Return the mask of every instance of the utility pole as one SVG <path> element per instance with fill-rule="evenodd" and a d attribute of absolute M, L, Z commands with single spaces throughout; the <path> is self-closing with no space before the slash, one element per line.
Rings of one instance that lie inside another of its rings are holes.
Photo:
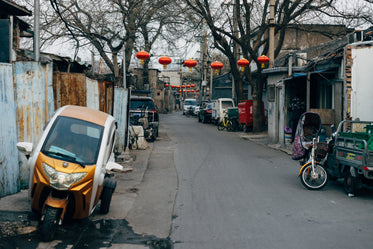
<path fill-rule="evenodd" d="M 270 0 L 270 8 L 269 31 L 269 66 L 271 69 L 274 65 L 274 37 L 275 19 L 275 0 Z"/>
<path fill-rule="evenodd" d="M 202 100 L 206 100 L 207 79 L 207 59 L 208 61 L 207 54 L 208 45 L 207 42 L 207 29 L 204 29 L 203 32 L 203 69 L 203 77 L 201 90 L 202 94 Z M 204 26 L 205 25 L 201 26 L 204 27 Z"/>
<path fill-rule="evenodd" d="M 233 27 L 234 37 L 238 39 L 238 21 L 237 10 L 240 6 L 239 5 L 239 1 L 236 1 L 236 5 L 234 2 L 233 7 Z M 237 45 L 236 41 L 233 41 L 233 50 L 234 60 L 237 61 L 239 54 L 239 49 Z M 232 98 L 235 103 L 235 80 L 233 76 L 232 79 Z"/>
<path fill-rule="evenodd" d="M 34 0 L 34 39 L 33 43 L 34 49 L 34 61 L 39 62 L 40 56 L 40 21 L 39 23 L 40 17 L 40 4 L 39 0 Z"/>
<path fill-rule="evenodd" d="M 123 60 L 122 64 L 123 68 L 122 67 L 123 73 L 123 88 L 127 89 L 125 88 L 127 88 L 126 73 L 126 55 L 125 48 L 126 43 L 124 43 L 123 46 Z"/>

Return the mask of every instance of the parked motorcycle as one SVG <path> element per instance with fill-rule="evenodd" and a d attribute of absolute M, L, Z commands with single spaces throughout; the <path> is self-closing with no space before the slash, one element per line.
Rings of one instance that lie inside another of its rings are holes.
<path fill-rule="evenodd" d="M 292 159 L 299 160 L 302 166 L 298 174 L 304 187 L 311 190 L 318 190 L 324 187 L 328 180 L 328 175 L 323 162 L 327 155 L 328 149 L 328 144 L 320 141 L 321 120 L 318 114 L 310 112 L 307 112 L 302 114 L 299 120 L 293 144 Z"/>
<path fill-rule="evenodd" d="M 39 142 L 34 149 L 32 143 L 22 142 L 17 144 L 18 149 L 25 154 L 28 159 L 27 163 L 30 169 L 29 192 L 32 210 L 40 215 L 39 232 L 43 241 L 49 241 L 53 239 L 58 225 L 62 225 L 65 218 L 82 219 L 92 214 L 100 200 L 100 212 L 104 214 L 109 212 L 112 195 L 116 187 L 116 181 L 112 176 L 115 171 L 126 172 L 131 171 L 130 167 L 126 169 L 113 161 L 113 153 L 117 124 L 112 116 L 102 112 L 84 107 L 74 106 L 66 106 L 57 110 L 45 129 Z"/>

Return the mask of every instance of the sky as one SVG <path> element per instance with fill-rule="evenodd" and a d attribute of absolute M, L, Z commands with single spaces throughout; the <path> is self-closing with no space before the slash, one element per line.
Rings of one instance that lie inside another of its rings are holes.
<path fill-rule="evenodd" d="M 56 43 L 49 47 L 43 47 L 41 52 L 53 53 L 62 56 L 67 56 L 73 58 L 75 50 L 74 44 L 68 44 L 59 42 L 61 43 Z M 184 48 L 184 52 L 183 50 L 178 56 L 184 59 L 190 58 L 199 59 L 199 43 L 195 42 Z M 368 4 L 363 0 L 338 0 L 340 4 L 346 8 L 352 8 L 352 6 L 365 6 Z M 91 62 L 91 53 L 88 49 L 81 48 L 78 55 L 82 60 L 82 61 L 86 61 Z M 157 68 L 163 68 L 158 62 L 158 58 L 164 54 L 151 58 L 151 66 Z M 24 4 L 27 8 L 32 10 L 32 6 Z M 99 55 L 95 56 L 95 60 L 99 60 Z M 135 58 L 132 62 L 139 63 Z M 166 55 L 171 57 L 173 55 Z M 25 0 L 20 0 L 21 2 Z"/>

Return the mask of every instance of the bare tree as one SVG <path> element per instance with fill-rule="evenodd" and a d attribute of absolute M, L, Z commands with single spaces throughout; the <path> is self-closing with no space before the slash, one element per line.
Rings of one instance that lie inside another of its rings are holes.
<path fill-rule="evenodd" d="M 59 39 L 65 39 L 74 42 L 77 50 L 85 46 L 99 53 L 100 56 L 113 73 L 116 85 L 121 85 L 119 54 L 123 54 L 123 47 L 125 52 L 125 61 L 126 65 L 130 65 L 131 59 L 134 51 L 143 49 L 150 51 L 155 40 L 159 38 L 160 34 L 166 32 L 165 27 L 172 24 L 176 15 L 171 15 L 166 12 L 167 9 L 173 10 L 174 1 L 158 0 L 87 0 L 83 1 L 73 0 L 49 0 L 54 12 L 45 12 L 43 31 L 44 29 L 44 41 L 52 43 Z"/>
<path fill-rule="evenodd" d="M 214 39 L 214 43 L 215 47 L 228 57 L 232 74 L 234 79 L 236 95 L 238 100 L 243 100 L 243 85 L 242 87 L 243 76 L 248 80 L 252 87 L 254 126 L 252 131 L 259 131 L 263 129 L 262 109 L 261 107 L 264 79 L 261 72 L 262 68 L 257 59 L 260 55 L 268 53 L 269 45 L 269 37 L 268 33 L 269 29 L 270 7 L 271 0 L 225 0 L 220 2 L 205 0 L 183 0 L 200 18 L 205 20 L 209 28 Z M 274 28 L 276 37 L 276 46 L 274 50 L 274 56 L 278 55 L 282 47 L 285 36 L 285 32 L 289 24 L 296 23 L 303 23 L 308 21 L 316 16 L 324 15 L 327 13 L 335 13 L 340 17 L 342 16 L 336 12 L 335 4 L 338 0 L 273 0 L 276 15 Z M 256 64 L 250 68 L 254 71 L 245 70 L 244 76 L 240 72 L 236 63 L 239 58 L 238 48 L 241 50 L 242 56 L 252 62 Z"/>

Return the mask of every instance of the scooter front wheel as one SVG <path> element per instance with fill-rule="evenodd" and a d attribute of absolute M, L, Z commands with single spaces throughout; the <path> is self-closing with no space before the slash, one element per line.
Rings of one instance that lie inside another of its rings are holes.
<path fill-rule="evenodd" d="M 47 206 L 45 208 L 45 215 L 43 221 L 41 221 L 40 226 L 40 232 L 41 240 L 46 242 L 49 241 L 53 240 L 58 224 L 59 209 Z"/>
<path fill-rule="evenodd" d="M 314 171 L 312 171 L 312 165 L 310 164 L 305 167 L 302 170 L 300 174 L 300 180 L 304 187 L 310 190 L 318 190 L 322 188 L 326 185 L 328 178 L 327 172 L 321 164 L 315 164 Z"/>

